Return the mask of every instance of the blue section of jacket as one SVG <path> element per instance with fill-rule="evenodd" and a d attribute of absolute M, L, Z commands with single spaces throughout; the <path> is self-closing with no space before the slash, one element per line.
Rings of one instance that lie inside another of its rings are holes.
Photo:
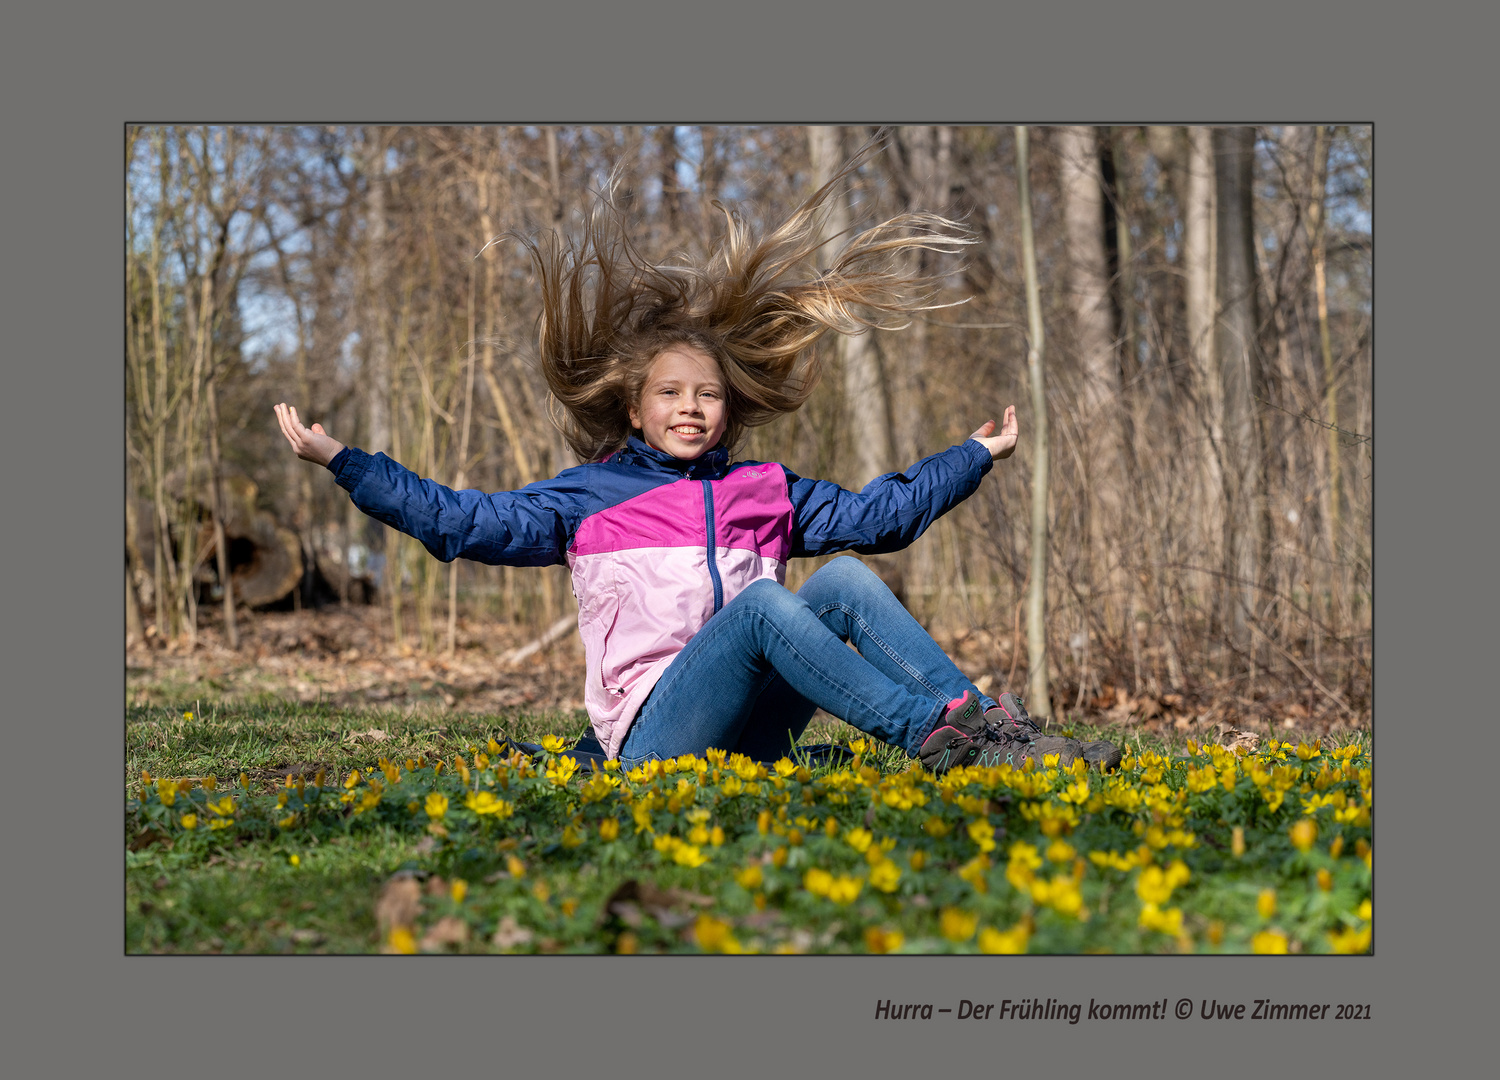
<path fill-rule="evenodd" d="M 727 452 L 719 447 L 692 461 L 681 461 L 631 437 L 626 447 L 600 462 L 563 470 L 558 476 L 512 491 L 495 493 L 452 489 L 417 475 L 385 455 L 346 447 L 327 466 L 361 511 L 419 540 L 433 556 L 443 561 L 465 558 L 489 564 L 536 566 L 564 563 L 571 538 L 586 517 L 661 485 L 683 479 L 716 480 L 755 461 L 730 464 Z M 989 452 L 973 439 L 921 460 L 904 471 L 877 477 L 856 494 L 831 482 L 801 478 L 783 466 L 794 513 L 791 556 L 816 556 L 850 549 L 863 554 L 894 552 L 908 546 L 942 515 L 972 494 L 993 465 Z"/>

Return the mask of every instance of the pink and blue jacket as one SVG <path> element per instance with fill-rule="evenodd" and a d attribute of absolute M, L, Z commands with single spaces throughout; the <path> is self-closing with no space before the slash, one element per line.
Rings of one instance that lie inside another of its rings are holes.
<path fill-rule="evenodd" d="M 805 480 L 778 463 L 730 462 L 727 451 L 717 448 L 692 461 L 682 461 L 631 437 L 626 447 L 599 462 L 568 469 L 556 477 L 509 492 L 456 491 L 421 478 L 389 458 L 348 447 L 328 465 L 360 510 L 414 537 L 442 562 L 461 557 L 489 564 L 536 566 L 566 563 L 571 570 L 586 658 L 585 704 L 597 736 L 611 758 L 617 757 L 636 714 L 667 666 L 709 619 L 753 581 L 767 577 L 784 584 L 787 560 L 848 550 L 869 554 L 898 551 L 917 539 L 934 521 L 973 493 L 993 465 L 988 451 L 974 439 L 926 458 L 904 472 L 878 477 L 857 494 L 826 481 Z"/>

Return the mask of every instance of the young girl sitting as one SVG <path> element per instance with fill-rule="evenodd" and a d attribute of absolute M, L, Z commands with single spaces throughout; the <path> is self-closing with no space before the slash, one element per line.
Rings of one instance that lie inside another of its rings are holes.
<path fill-rule="evenodd" d="M 1114 745 L 1043 736 L 1015 695 L 983 696 L 867 566 L 852 557 L 833 559 L 794 593 L 783 586 L 787 560 L 848 550 L 871 554 L 902 550 L 977 488 L 996 460 L 1011 456 L 1019 436 L 1015 410 L 1008 406 L 999 430 L 988 420 L 965 442 L 851 492 L 829 482 L 804 479 L 781 464 L 730 460 L 745 430 L 800 407 L 820 374 L 814 346 L 823 334 L 895 327 L 933 304 L 936 279 L 902 271 L 901 260 L 917 249 L 952 252 L 970 241 L 959 225 L 930 214 L 902 214 L 853 238 L 826 273 L 815 272 L 823 208 L 841 173 L 770 234 L 758 238 L 734 212 L 707 262 L 651 264 L 630 242 L 609 199 L 599 201 L 578 244 L 525 242 L 541 280 L 539 355 L 569 443 L 584 464 L 514 492 L 455 491 L 412 473 L 386 456 L 344 446 L 283 402 L 275 407 L 280 426 L 299 457 L 328 467 L 361 511 L 420 540 L 435 557 L 522 566 L 566 563 L 571 569 L 586 657 L 585 705 L 604 752 L 626 764 L 719 748 L 767 761 L 790 751 L 819 707 L 941 772 L 957 764 L 1017 763 L 1051 754 L 1112 768 L 1121 757 Z"/>

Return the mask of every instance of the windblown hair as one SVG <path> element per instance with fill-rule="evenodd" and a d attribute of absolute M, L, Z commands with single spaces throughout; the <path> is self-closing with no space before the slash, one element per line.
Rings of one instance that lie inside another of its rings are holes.
<path fill-rule="evenodd" d="M 726 446 L 733 448 L 748 429 L 797 409 L 809 398 L 822 372 L 815 344 L 828 331 L 850 334 L 905 327 L 915 313 L 951 305 L 934 302 L 941 278 L 912 272 L 910 255 L 918 251 L 954 252 L 975 241 L 964 226 L 931 213 L 902 213 L 853 237 L 823 273 L 814 262 L 824 244 L 839 238 L 822 235 L 830 200 L 841 182 L 879 147 L 871 142 L 781 224 L 760 237 L 738 212 L 715 203 L 728 222 L 705 261 L 649 262 L 627 236 L 615 195 L 621 178 L 618 169 L 593 208 L 576 244 L 549 233 L 538 241 L 523 238 L 541 282 L 542 299 L 538 343 L 542 372 L 561 411 L 560 429 L 580 461 L 596 461 L 623 446 L 631 431 L 628 411 L 637 405 L 652 362 L 671 345 L 694 345 L 717 360 L 726 383 Z"/>

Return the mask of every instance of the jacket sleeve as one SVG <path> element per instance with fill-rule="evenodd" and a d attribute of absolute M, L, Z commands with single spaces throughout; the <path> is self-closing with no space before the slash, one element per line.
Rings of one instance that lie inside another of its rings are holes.
<path fill-rule="evenodd" d="M 971 495 L 994 464 L 989 452 L 973 439 L 917 462 L 904 472 L 887 474 L 872 481 L 856 494 L 831 482 L 803 479 L 788 471 L 789 496 L 794 512 L 791 555 L 814 556 L 850 549 L 866 555 L 899 551 L 912 543 L 937 519 Z"/>
<path fill-rule="evenodd" d="M 380 452 L 373 455 L 349 447 L 328 464 L 338 484 L 349 492 L 354 504 L 368 515 L 419 540 L 432 555 L 445 562 L 465 558 L 492 565 L 536 566 L 563 563 L 567 546 L 584 513 L 587 496 L 587 467 L 572 468 L 552 479 L 537 482 L 519 490 L 489 494 L 476 490 L 455 490 L 420 477 Z"/>

